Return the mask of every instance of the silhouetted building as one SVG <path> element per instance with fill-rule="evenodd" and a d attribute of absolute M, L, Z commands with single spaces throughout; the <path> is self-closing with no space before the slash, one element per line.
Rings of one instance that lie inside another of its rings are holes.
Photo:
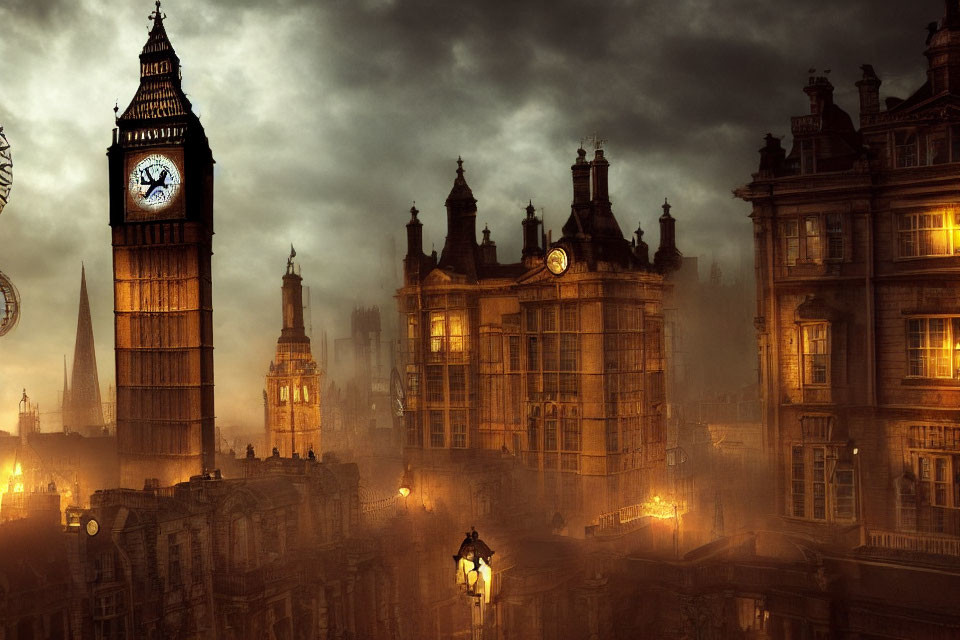
<path fill-rule="evenodd" d="M 264 392 L 267 441 L 271 448 L 276 448 L 282 456 L 291 457 L 294 453 L 305 457 L 311 449 L 319 456 L 321 444 L 321 392 L 322 372 L 312 355 L 310 339 L 305 333 L 303 317 L 302 278 L 294 261 L 295 252 L 291 246 L 291 253 L 283 279 L 282 292 L 282 331 L 277 343 L 276 355 L 267 372 Z"/>
<path fill-rule="evenodd" d="M 105 425 L 101 400 L 90 308 L 85 277 L 85 268 L 82 267 L 77 331 L 71 379 L 71 383 L 68 388 L 65 369 L 62 406 L 64 431 L 97 436 L 101 435 Z"/>
<path fill-rule="evenodd" d="M 98 491 L 72 531 L 77 540 L 75 575 L 84 576 L 75 592 L 74 637 L 121 638 L 351 638 L 396 637 L 380 627 L 396 624 L 372 612 L 390 613 L 396 593 L 378 556 L 364 552 L 357 540 L 359 526 L 358 475 L 356 466 L 274 456 L 262 460 L 251 456 L 243 460 L 244 478 L 220 479 L 219 474 L 196 476 L 171 488 Z"/>
<path fill-rule="evenodd" d="M 405 392 L 405 458 L 414 469 L 459 468 L 469 452 L 506 453 L 521 458 L 526 467 L 543 475 L 544 498 L 566 514 L 579 514 L 588 519 L 649 498 L 663 483 L 665 439 L 663 298 L 666 276 L 678 266 L 680 256 L 674 243 L 674 221 L 665 203 L 660 221 L 661 243 L 652 265 L 644 246 L 625 240 L 611 209 L 607 183 L 608 161 L 599 145 L 591 162 L 580 148 L 574 165 L 572 210 L 559 239 L 547 244 L 531 203 L 523 220 L 523 261 L 499 264 L 488 230 L 481 244 L 476 243 L 476 203 L 459 159 L 456 179 L 446 201 L 447 234 L 442 255 L 425 255 L 417 208 L 411 208 L 403 286 L 397 296 L 402 325 L 401 352 Z M 443 492 L 468 483 L 465 479 L 423 491 Z M 470 502 L 488 507 L 492 498 L 475 495 Z"/>
<path fill-rule="evenodd" d="M 887 98 L 885 110 L 879 104 L 880 79 L 870 65 L 864 65 L 860 90 L 860 127 L 833 101 L 833 85 L 824 76 L 811 76 L 804 90 L 810 100 L 810 114 L 792 118 L 793 147 L 788 154 L 777 138 L 767 135 L 758 173 L 736 194 L 753 204 L 758 305 L 756 323 L 760 359 L 765 447 L 777 461 L 776 510 L 788 523 L 820 538 L 847 537 L 873 545 L 957 555 L 960 529 L 960 309 L 955 272 L 960 263 L 960 198 L 955 190 L 960 169 L 960 11 L 956 0 L 947 0 L 945 18 L 930 26 L 927 81 L 907 99 Z"/>
<path fill-rule="evenodd" d="M 167 37 L 158 3 L 149 37 L 140 55 L 141 84 L 128 108 L 119 116 L 108 153 L 110 182 L 110 220 L 113 242 L 118 443 L 121 463 L 121 486 L 140 488 L 146 478 L 156 478 L 166 487 L 214 466 L 214 408 L 211 267 L 213 224 L 213 158 L 202 126 L 181 87 L 180 62 Z"/>
<path fill-rule="evenodd" d="M 327 449 L 350 453 L 353 459 L 369 455 L 398 457 L 400 453 L 399 439 L 395 424 L 391 383 L 394 371 L 391 344 L 382 339 L 381 316 L 379 306 L 367 307 L 357 306 L 351 312 L 351 336 L 335 340 L 334 363 L 340 373 L 339 381 L 332 380 L 325 391 L 323 412 L 325 416 L 324 426 Z"/>

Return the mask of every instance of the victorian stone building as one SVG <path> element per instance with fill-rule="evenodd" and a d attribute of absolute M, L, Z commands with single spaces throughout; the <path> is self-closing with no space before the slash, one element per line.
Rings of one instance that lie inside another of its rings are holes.
<path fill-rule="evenodd" d="M 764 439 L 777 467 L 777 512 L 789 523 L 823 538 L 861 538 L 868 544 L 957 555 L 960 545 L 960 286 L 956 277 L 960 257 L 960 4 L 947 0 L 944 18 L 931 25 L 925 53 L 928 62 L 927 81 L 909 97 L 880 99 L 881 78 L 869 64 L 861 67 L 859 127 L 833 99 L 833 87 L 826 77 L 813 75 L 804 90 L 809 98 L 809 113 L 792 118 L 793 143 L 789 153 L 776 138 L 768 134 L 757 173 L 737 194 L 753 205 L 757 292 L 757 330 L 763 398 Z"/>
<path fill-rule="evenodd" d="M 283 279 L 282 294 L 282 331 L 277 343 L 276 355 L 266 376 L 264 395 L 266 442 L 284 457 L 305 456 L 312 451 L 319 454 L 321 441 L 321 383 L 322 371 L 312 356 L 310 339 L 306 334 L 304 325 L 302 279 L 294 259 L 296 253 L 291 246 L 291 253 Z"/>
<path fill-rule="evenodd" d="M 652 261 L 641 237 L 627 241 L 611 209 L 607 183 L 608 162 L 599 144 L 591 161 L 580 148 L 573 166 L 573 204 L 560 238 L 548 243 L 531 202 L 522 223 L 522 260 L 501 264 L 487 228 L 478 244 L 476 233 L 477 206 L 460 160 L 447 202 L 447 235 L 440 257 L 423 253 L 423 231 L 416 207 L 411 209 L 403 286 L 396 294 L 400 312 L 406 461 L 412 472 L 453 470 L 462 475 L 430 487 L 428 472 L 414 488 L 423 500 L 469 501 L 478 515 L 486 512 L 497 498 L 476 487 L 471 496 L 453 497 L 449 491 L 466 486 L 467 466 L 492 457 L 517 459 L 538 474 L 538 494 L 564 518 L 579 516 L 589 521 L 602 513 L 649 498 L 661 485 L 665 447 L 664 337 L 663 300 L 667 274 L 678 266 L 680 257 L 674 242 L 674 220 L 666 203 L 660 220 L 661 244 Z"/>

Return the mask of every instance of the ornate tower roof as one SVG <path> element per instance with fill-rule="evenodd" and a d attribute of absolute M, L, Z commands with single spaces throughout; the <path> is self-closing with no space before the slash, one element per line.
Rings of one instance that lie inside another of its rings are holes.
<path fill-rule="evenodd" d="M 156 0 L 156 9 L 150 16 L 154 23 L 146 42 L 140 54 L 141 80 L 140 85 L 132 101 L 119 118 L 120 122 L 174 118 L 193 117 L 190 103 L 181 88 L 180 61 L 169 40 L 165 30 L 163 21 L 166 16 L 160 12 L 160 1 Z"/>
<path fill-rule="evenodd" d="M 476 220 L 477 206 L 471 190 L 464 177 L 463 160 L 458 156 L 456 177 L 452 188 L 445 202 L 447 213 L 447 235 L 439 263 L 439 268 L 450 268 L 457 272 L 465 275 L 472 280 L 476 279 L 479 260 L 479 247 L 476 241 Z"/>
<path fill-rule="evenodd" d="M 464 178 L 463 159 L 458 156 L 457 165 L 458 163 L 457 175 L 451 190 L 446 200 L 446 205 L 449 207 L 455 204 L 460 204 L 466 210 L 477 205 L 471 189 Z"/>

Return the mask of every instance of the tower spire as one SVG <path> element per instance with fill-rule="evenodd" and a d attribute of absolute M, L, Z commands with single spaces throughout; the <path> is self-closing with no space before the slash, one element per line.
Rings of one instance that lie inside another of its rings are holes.
<path fill-rule="evenodd" d="M 65 431 L 71 422 L 69 415 L 69 391 L 66 356 L 64 353 L 63 360 L 63 390 L 61 404 L 62 425 Z"/>
<path fill-rule="evenodd" d="M 471 280 L 476 278 L 479 255 L 479 246 L 476 240 L 476 215 L 477 211 L 476 200 L 464 177 L 463 160 L 458 155 L 456 177 L 445 203 L 447 211 L 447 235 L 439 263 L 439 268 L 451 268 L 457 272 L 465 275 Z"/>
<path fill-rule="evenodd" d="M 104 424 L 97 368 L 90 307 L 85 276 L 85 266 L 82 264 L 80 294 L 76 337 L 71 384 L 72 389 L 69 400 L 69 410 L 65 416 L 65 425 L 73 430 L 90 435 L 99 435 L 102 431 Z"/>

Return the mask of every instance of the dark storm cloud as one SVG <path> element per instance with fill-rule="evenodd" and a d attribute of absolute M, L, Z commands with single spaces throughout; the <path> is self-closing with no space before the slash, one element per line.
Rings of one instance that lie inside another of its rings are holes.
<path fill-rule="evenodd" d="M 311 287 L 314 336 L 345 337 L 351 305 L 377 303 L 390 314 L 411 200 L 421 209 L 427 249 L 444 245 L 444 198 L 453 182 L 456 155 L 464 155 L 468 180 L 479 202 L 479 223 L 489 223 L 502 261 L 517 259 L 522 208 L 532 197 L 550 226 L 557 231 L 567 216 L 570 196 L 569 169 L 579 139 L 596 132 L 607 139 L 615 213 L 626 233 L 642 222 L 651 246 L 657 243 L 656 218 L 665 195 L 674 203 L 680 247 L 686 254 L 718 259 L 729 276 L 750 262 L 751 240 L 746 204 L 731 199 L 730 190 L 750 179 L 764 133 L 789 134 L 789 117 L 806 111 L 806 68 L 831 68 L 839 102 L 856 118 L 856 81 L 861 63 L 873 63 L 883 80 L 882 94 L 905 96 L 923 81 L 925 25 L 942 14 L 942 3 L 881 0 L 763 2 L 742 0 L 486 2 L 399 0 L 309 1 L 167 0 L 167 31 L 183 63 L 184 86 L 201 118 L 217 160 L 214 288 L 218 415 L 222 425 L 259 426 L 261 382 L 279 330 L 279 281 L 290 242 L 296 244 L 306 284 Z M 109 142 L 114 100 L 125 108 L 138 85 L 137 55 L 146 37 L 151 1 L 6 0 L 0 7 L 0 121 L 12 142 L 16 166 L 12 200 L 0 218 L 0 267 L 18 283 L 25 302 L 19 330 L 0 341 L 0 429 L 12 426 L 20 387 L 26 386 L 48 411 L 55 409 L 62 353 L 72 353 L 80 260 L 86 261 L 102 383 L 112 382 L 112 288 L 104 151 Z"/>

